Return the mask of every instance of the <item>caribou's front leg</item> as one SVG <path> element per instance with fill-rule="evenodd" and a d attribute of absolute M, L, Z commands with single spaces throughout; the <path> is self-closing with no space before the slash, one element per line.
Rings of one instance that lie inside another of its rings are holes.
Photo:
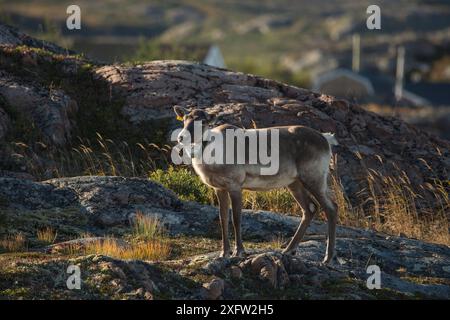
<path fill-rule="evenodd" d="M 229 257 L 230 253 L 230 245 L 228 236 L 229 214 L 229 199 L 228 192 L 223 190 L 216 189 L 215 191 L 219 202 L 219 212 L 221 229 L 222 237 L 222 251 L 220 255 L 222 257 Z"/>
<path fill-rule="evenodd" d="M 231 200 L 232 206 L 233 216 L 233 223 L 235 235 L 235 247 L 232 256 L 237 256 L 241 257 L 245 254 L 245 250 L 243 246 L 241 232 L 241 222 L 242 200 L 242 191 L 233 191 L 229 192 Z"/>

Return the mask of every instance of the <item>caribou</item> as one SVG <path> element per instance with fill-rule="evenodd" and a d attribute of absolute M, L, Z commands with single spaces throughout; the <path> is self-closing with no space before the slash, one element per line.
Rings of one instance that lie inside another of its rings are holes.
<path fill-rule="evenodd" d="M 219 212 L 222 240 L 222 249 L 221 256 L 225 257 L 234 256 L 243 256 L 245 252 L 242 240 L 241 230 L 242 190 L 263 191 L 284 187 L 288 189 L 300 207 L 303 213 L 302 219 L 293 237 L 283 250 L 284 254 L 295 255 L 297 248 L 314 216 L 318 213 L 320 208 L 324 210 L 328 223 L 328 231 L 326 251 L 323 262 L 328 263 L 333 259 L 334 252 L 338 211 L 337 206 L 331 195 L 331 191 L 328 185 L 329 168 L 332 157 L 332 146 L 339 144 L 332 133 L 321 133 L 309 127 L 297 125 L 252 129 L 244 129 L 228 124 L 217 125 L 217 117 L 201 109 L 188 109 L 175 105 L 174 111 L 178 119 L 183 121 L 183 128 L 177 136 L 178 143 L 184 146 L 200 146 L 205 148 L 212 143 L 212 139 L 201 139 L 208 130 L 211 134 L 221 138 L 223 148 L 220 153 L 223 158 L 230 154 L 229 148 L 225 148 L 230 139 L 236 140 L 234 136 L 228 132 L 235 130 L 242 130 L 249 135 L 253 134 L 258 137 L 267 136 L 256 143 L 246 139 L 238 141 L 237 146 L 231 149 L 231 157 L 245 159 L 244 163 L 237 161 L 233 163 L 226 162 L 212 163 L 208 161 L 202 161 L 201 157 L 196 156 L 192 157 L 192 166 L 203 182 L 214 189 L 219 205 Z M 261 141 L 265 143 L 270 153 L 278 156 L 277 170 L 268 174 L 262 174 L 263 170 L 267 168 L 267 164 L 251 162 L 252 154 L 249 149 L 262 146 Z M 235 240 L 234 249 L 231 253 L 228 233 L 230 201 Z M 195 124 L 200 124 L 202 133 L 200 137 L 194 134 Z M 276 136 L 279 139 L 268 139 L 267 135 L 272 138 Z M 239 149 L 246 154 L 239 154 Z M 243 142 L 247 148 L 242 148 Z"/>

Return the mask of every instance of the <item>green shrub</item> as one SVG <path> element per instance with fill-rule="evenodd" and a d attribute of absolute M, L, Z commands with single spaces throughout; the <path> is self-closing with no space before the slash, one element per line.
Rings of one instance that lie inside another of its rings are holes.
<path fill-rule="evenodd" d="M 166 171 L 159 169 L 150 173 L 149 178 L 154 181 L 160 183 L 165 187 L 175 192 L 182 200 L 198 202 L 204 204 L 212 204 L 215 200 L 215 198 L 213 190 L 204 184 L 197 175 L 186 168 L 176 168 L 170 167 Z"/>

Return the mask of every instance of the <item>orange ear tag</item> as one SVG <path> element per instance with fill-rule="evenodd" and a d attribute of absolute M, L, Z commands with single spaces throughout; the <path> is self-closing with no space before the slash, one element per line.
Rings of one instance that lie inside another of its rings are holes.
<path fill-rule="evenodd" d="M 178 116 L 175 118 L 179 121 L 183 121 L 183 117 L 179 116 Z"/>

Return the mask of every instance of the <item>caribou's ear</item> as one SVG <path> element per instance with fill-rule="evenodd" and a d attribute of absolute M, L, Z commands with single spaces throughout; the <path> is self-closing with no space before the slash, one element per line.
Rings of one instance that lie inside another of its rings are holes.
<path fill-rule="evenodd" d="M 177 117 L 177 120 L 182 121 L 183 121 L 183 119 L 184 115 L 188 113 L 188 110 L 182 107 L 178 106 L 174 106 L 173 108 L 175 113 Z"/>

